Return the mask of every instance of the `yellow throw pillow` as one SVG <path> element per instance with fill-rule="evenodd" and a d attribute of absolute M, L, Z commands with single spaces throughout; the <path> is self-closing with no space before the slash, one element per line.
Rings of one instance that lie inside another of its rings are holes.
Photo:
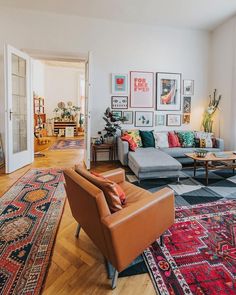
<path fill-rule="evenodd" d="M 129 134 L 137 145 L 138 147 L 142 147 L 142 142 L 141 137 L 139 131 L 140 130 L 135 129 L 137 130 L 129 130 L 125 132 L 128 134 Z"/>

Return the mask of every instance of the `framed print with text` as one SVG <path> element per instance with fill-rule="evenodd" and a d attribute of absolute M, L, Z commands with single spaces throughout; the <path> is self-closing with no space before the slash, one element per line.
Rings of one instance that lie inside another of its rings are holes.
<path fill-rule="evenodd" d="M 130 73 L 130 107 L 135 108 L 153 108 L 154 106 L 154 96 L 153 98 L 154 93 L 153 89 L 154 85 L 154 73 L 150 72 L 132 71 Z"/>

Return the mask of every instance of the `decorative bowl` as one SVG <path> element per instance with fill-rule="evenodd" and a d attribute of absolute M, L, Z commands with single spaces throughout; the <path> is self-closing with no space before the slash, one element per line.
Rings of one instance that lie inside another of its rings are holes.
<path fill-rule="evenodd" d="M 197 149 L 199 150 L 195 150 L 195 155 L 200 158 L 205 158 L 208 152 L 207 150 L 201 149 Z"/>

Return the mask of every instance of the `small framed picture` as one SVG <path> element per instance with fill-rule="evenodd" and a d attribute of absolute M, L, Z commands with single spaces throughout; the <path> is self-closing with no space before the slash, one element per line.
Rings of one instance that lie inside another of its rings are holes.
<path fill-rule="evenodd" d="M 190 124 L 190 114 L 183 114 L 182 121 L 183 124 Z"/>
<path fill-rule="evenodd" d="M 145 111 L 136 111 L 135 114 L 135 126 L 138 127 L 153 127 L 153 112 Z"/>
<path fill-rule="evenodd" d="M 183 100 L 183 113 L 191 113 L 191 97 L 184 97 Z"/>
<path fill-rule="evenodd" d="M 164 73 L 158 72 L 160 73 L 156 73 L 156 107 L 158 111 L 180 111 L 181 109 L 181 74 L 179 73 Z"/>
<path fill-rule="evenodd" d="M 111 99 L 111 108 L 114 109 L 128 109 L 128 96 L 112 96 Z"/>
<path fill-rule="evenodd" d="M 120 95 L 129 93 L 128 92 L 128 74 L 124 74 L 114 73 L 112 75 L 112 93 L 116 95 Z"/>
<path fill-rule="evenodd" d="M 165 115 L 161 114 L 156 114 L 155 117 L 155 126 L 165 126 Z"/>
<path fill-rule="evenodd" d="M 183 94 L 186 95 L 192 95 L 190 96 L 194 95 L 194 80 L 183 80 Z"/>
<path fill-rule="evenodd" d="M 123 111 L 123 117 L 127 118 L 126 119 L 123 123 L 124 124 L 133 124 L 133 111 Z"/>
<path fill-rule="evenodd" d="M 167 122 L 167 126 L 181 126 L 181 115 L 177 114 L 169 114 L 165 117 L 167 117 L 166 122 Z"/>
<path fill-rule="evenodd" d="M 112 111 L 113 116 L 119 118 L 123 117 L 122 116 L 122 111 Z"/>

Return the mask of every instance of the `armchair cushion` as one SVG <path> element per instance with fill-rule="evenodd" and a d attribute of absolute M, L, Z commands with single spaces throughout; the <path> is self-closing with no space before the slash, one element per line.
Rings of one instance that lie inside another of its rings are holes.
<path fill-rule="evenodd" d="M 117 193 L 117 195 L 118 195 L 122 205 L 124 205 L 125 204 L 126 196 L 124 191 L 123 190 L 120 185 L 114 182 L 113 181 L 114 189 Z M 104 176 L 100 174 L 95 172 L 91 172 L 91 174 L 97 177 L 101 180 L 110 180 Z M 110 181 L 112 182 L 111 179 Z"/>
<path fill-rule="evenodd" d="M 83 167 L 77 166 L 76 165 L 75 170 L 75 171 L 83 177 L 102 190 L 104 194 L 109 208 L 112 213 L 113 213 L 122 209 L 122 205 L 114 182 L 106 178 L 99 178 L 93 175 L 85 169 Z"/>

